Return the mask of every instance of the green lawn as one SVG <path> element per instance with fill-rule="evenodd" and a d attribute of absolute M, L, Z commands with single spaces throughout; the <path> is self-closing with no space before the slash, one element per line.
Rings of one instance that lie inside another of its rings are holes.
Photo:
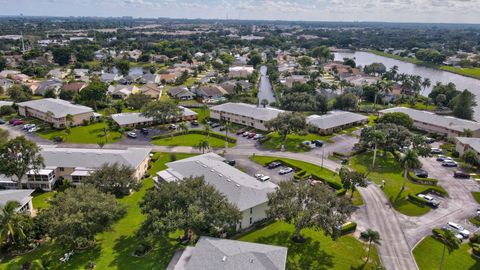
<path fill-rule="evenodd" d="M 55 193 L 56 192 L 39 192 L 35 191 L 32 195 L 33 199 L 32 200 L 33 207 L 38 210 L 49 207 L 49 199 L 53 197 Z"/>
<path fill-rule="evenodd" d="M 306 141 L 315 140 L 321 140 L 327 142 L 331 142 L 332 135 L 323 136 L 318 134 L 309 133 L 304 135 L 291 134 L 287 136 L 287 139 L 284 145 L 286 151 L 295 152 L 304 152 L 309 150 L 302 146 L 302 142 Z M 271 133 L 266 136 L 271 139 L 265 141 L 262 145 L 265 149 L 279 150 L 281 149 L 282 141 L 281 137 L 276 131 Z"/>
<path fill-rule="evenodd" d="M 165 269 L 169 262 L 174 252 L 179 246 L 174 238 L 179 235 L 171 235 L 170 238 L 158 240 L 152 251 L 142 258 L 138 258 L 132 255 L 134 251 L 139 245 L 139 241 L 135 234 L 144 219 L 144 217 L 140 210 L 139 203 L 142 199 L 149 188 L 153 187 L 153 183 L 152 179 L 148 179 L 143 182 L 142 188 L 129 196 L 119 199 L 120 202 L 127 207 L 127 214 L 113 226 L 111 230 L 101 233 L 97 237 L 98 245 L 94 249 L 82 251 L 77 251 L 68 263 L 64 264 L 60 264 L 59 260 L 67 250 L 63 249 L 54 243 L 46 243 L 29 253 L 2 261 L 0 265 L 0 270 L 15 270 L 20 269 L 20 265 L 25 262 L 39 259 L 51 262 L 50 269 L 84 269 L 85 265 L 90 261 L 95 262 L 97 269 Z M 171 161 L 171 155 L 166 153 L 157 153 L 153 158 L 158 158 L 149 171 L 152 175 L 156 172 L 166 168 L 165 163 Z M 175 159 L 180 159 L 192 156 L 191 154 L 183 154 L 177 153 Z"/>
<path fill-rule="evenodd" d="M 225 147 L 225 142 L 224 140 L 212 137 L 207 137 L 206 135 L 196 134 L 187 134 L 185 135 L 176 136 L 160 139 L 152 140 L 152 144 L 163 146 L 189 146 L 194 147 L 198 145 L 200 141 L 206 139 L 209 143 L 211 148 L 221 148 Z M 236 144 L 232 143 L 229 143 L 229 147 L 232 147 Z"/>
<path fill-rule="evenodd" d="M 474 198 L 477 202 L 478 203 L 480 204 L 480 192 L 472 192 L 472 194 Z"/>
<path fill-rule="evenodd" d="M 419 102 L 416 102 L 414 106 L 409 105 L 411 104 L 406 103 L 402 103 L 397 106 L 405 107 L 410 108 L 411 108 L 419 110 L 434 111 L 438 108 L 437 107 L 436 105 L 427 105 L 423 103 Z"/>
<path fill-rule="evenodd" d="M 308 240 L 304 243 L 295 243 L 290 240 L 293 234 L 293 226 L 282 222 L 276 222 L 261 229 L 254 231 L 239 238 L 238 240 L 288 247 L 287 265 L 287 269 L 364 269 L 370 269 L 375 263 L 380 264 L 376 250 L 372 248 L 372 252 L 369 264 L 363 267 L 366 258 L 367 252 L 364 244 L 353 237 L 348 235 L 341 237 L 334 242 L 331 237 L 324 235 L 324 233 L 308 229 L 302 231 L 303 236 Z"/>
<path fill-rule="evenodd" d="M 314 164 L 302 161 L 292 159 L 275 157 L 265 156 L 258 156 L 256 155 L 251 157 L 251 160 L 263 166 L 265 166 L 273 161 L 285 161 L 300 169 L 304 170 L 308 173 L 316 176 L 320 178 L 327 179 L 340 184 L 341 182 L 340 178 L 337 173 L 330 170 Z M 352 201 L 354 205 L 358 206 L 363 204 L 363 201 L 358 191 L 356 191 Z"/>
<path fill-rule="evenodd" d="M 447 66 L 441 66 L 440 69 L 443 70 L 462 75 L 464 75 L 480 79 L 480 68 L 466 68 Z"/>
<path fill-rule="evenodd" d="M 85 126 L 80 126 L 71 128 L 71 135 L 66 135 L 64 130 L 42 130 L 36 133 L 41 137 L 50 140 L 57 136 L 64 138 L 64 141 L 70 143 L 75 143 L 96 144 L 100 142 L 105 142 L 104 132 L 103 131 L 107 126 L 105 122 L 101 122 Z M 121 139 L 122 139 L 123 135 L 118 132 L 109 132 L 108 143 L 112 143 Z"/>
<path fill-rule="evenodd" d="M 198 114 L 198 122 L 202 123 L 206 118 L 207 121 L 210 117 L 210 111 L 208 108 L 207 110 L 200 108 L 193 108 L 192 110 Z"/>
<path fill-rule="evenodd" d="M 439 186 L 432 186 L 416 184 L 407 179 L 405 191 L 400 192 L 403 184 L 403 177 L 402 170 L 398 164 L 390 154 L 386 159 L 382 157 L 382 154 L 379 150 L 374 170 L 371 169 L 373 153 L 366 153 L 357 155 L 350 159 L 349 165 L 357 171 L 368 173 L 368 177 L 374 181 L 375 183 L 380 185 L 384 179 L 386 184 L 384 190 L 385 193 L 396 210 L 406 215 L 413 216 L 420 216 L 430 211 L 430 207 L 426 206 L 421 206 L 414 204 L 407 200 L 407 194 L 418 194 L 430 188 L 435 188 L 443 190 L 443 188 Z"/>
<path fill-rule="evenodd" d="M 439 269 L 440 262 L 442 257 L 443 244 L 434 238 L 432 237 L 427 237 L 418 244 L 413 251 L 413 254 L 420 270 L 434 270 Z M 445 263 L 442 269 L 480 269 L 480 260 L 472 256 L 470 252 L 470 247 L 467 243 L 462 245 L 459 249 L 455 250 L 450 254 L 446 250 L 445 259 Z"/>

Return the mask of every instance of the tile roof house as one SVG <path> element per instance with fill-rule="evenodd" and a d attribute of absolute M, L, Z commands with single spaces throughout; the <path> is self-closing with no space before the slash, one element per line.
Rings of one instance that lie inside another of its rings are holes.
<path fill-rule="evenodd" d="M 214 153 L 208 153 L 201 155 L 168 163 L 166 164 L 168 169 L 158 172 L 155 181 L 157 188 L 161 188 L 163 182 L 181 181 L 186 178 L 191 177 L 204 177 L 205 182 L 213 186 L 228 199 L 228 201 L 237 207 L 242 213 L 242 218 L 240 223 L 237 228 L 242 229 L 249 227 L 254 223 L 265 219 L 268 200 L 267 194 L 275 191 L 278 186 L 271 182 L 263 182 L 231 166 L 224 162 L 224 158 Z"/>
<path fill-rule="evenodd" d="M 11 79 L 1 78 L 0 79 L 0 87 L 4 88 L 2 89 L 4 90 L 8 90 L 12 85 L 13 87 L 14 83 Z"/>
<path fill-rule="evenodd" d="M 108 94 L 117 99 L 124 99 L 130 95 L 135 94 L 140 92 L 140 90 L 137 86 L 133 85 L 111 85 L 108 87 L 107 94 Z"/>
<path fill-rule="evenodd" d="M 195 96 L 196 95 L 191 92 L 190 92 L 188 88 L 184 86 L 176 86 L 178 87 L 173 87 L 168 90 L 168 95 L 175 98 L 182 100 L 190 100 L 194 98 Z"/>
<path fill-rule="evenodd" d="M 229 70 L 228 77 L 231 78 L 247 78 L 252 74 L 254 70 L 253 66 L 233 66 L 235 67 L 230 67 Z"/>
<path fill-rule="evenodd" d="M 331 111 L 326 114 L 322 115 L 310 115 L 306 120 L 307 124 L 317 129 L 318 133 L 323 134 L 331 134 L 337 131 L 356 125 L 364 124 L 368 121 L 369 117 L 363 115 L 345 111 Z"/>
<path fill-rule="evenodd" d="M 168 83 L 174 83 L 177 78 L 177 74 L 175 73 L 168 73 L 164 74 L 160 74 L 160 81 Z"/>
<path fill-rule="evenodd" d="M 205 85 L 207 86 L 202 86 L 196 89 L 195 91 L 197 95 L 204 98 L 217 99 L 221 98 L 225 95 L 229 93 L 219 85 Z"/>
<path fill-rule="evenodd" d="M 157 84 L 150 83 L 143 85 L 140 89 L 141 93 L 142 93 L 149 96 L 153 99 L 157 100 L 161 97 L 163 90 L 163 86 L 158 86 Z"/>
<path fill-rule="evenodd" d="M 287 256 L 288 251 L 286 247 L 282 247 L 270 245 L 261 244 L 232 240 L 201 236 L 195 246 L 190 246 L 185 249 L 180 256 L 174 257 L 167 268 L 167 270 L 198 270 L 196 269 L 209 270 L 239 269 L 250 270 L 284 270 L 286 266 Z"/>
<path fill-rule="evenodd" d="M 243 90 L 243 91 L 247 91 L 251 90 L 252 86 L 253 85 L 249 82 L 245 80 L 236 81 L 234 80 L 230 80 L 232 81 L 227 81 L 220 84 L 219 86 L 226 90 L 229 94 L 230 94 L 234 93 L 234 89 L 237 83 L 241 85 Z"/>
<path fill-rule="evenodd" d="M 64 84 L 62 88 L 63 90 L 77 93 L 84 89 L 86 86 L 87 88 L 87 84 L 82 82 L 73 82 L 75 83 L 70 83 Z"/>
<path fill-rule="evenodd" d="M 63 79 L 72 71 L 69 69 L 64 70 L 59 68 L 57 68 L 49 71 L 47 75 L 48 76 L 53 77 L 51 78 Z"/>

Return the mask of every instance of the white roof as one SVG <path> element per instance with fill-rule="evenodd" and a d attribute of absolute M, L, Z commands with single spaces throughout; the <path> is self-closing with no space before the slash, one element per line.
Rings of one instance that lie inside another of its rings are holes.
<path fill-rule="evenodd" d="M 119 125 L 125 125 L 143 123 L 148 122 L 152 122 L 154 118 L 146 117 L 142 116 L 141 113 L 138 113 L 134 112 L 132 113 L 123 113 L 115 114 L 111 115 L 112 119 Z"/>
<path fill-rule="evenodd" d="M 237 169 L 223 162 L 224 158 L 214 153 L 205 154 L 173 162 L 167 163 L 168 169 L 167 168 L 168 178 L 175 177 L 179 180 L 190 177 L 198 177 L 203 176 L 206 183 L 213 185 L 219 192 L 226 196 L 229 201 L 235 205 L 242 211 L 261 204 L 268 201 L 267 194 L 274 191 L 278 187 L 274 183 L 268 182 L 262 182 L 249 175 L 244 173 Z M 165 170 L 156 175 L 161 176 L 165 175 Z"/>
<path fill-rule="evenodd" d="M 306 118 L 306 122 L 310 125 L 316 127 L 320 129 L 327 129 L 334 128 L 346 125 L 363 121 L 369 118 L 363 115 L 349 112 L 345 111 L 331 111 L 326 114 L 322 115 L 312 115 Z"/>
<path fill-rule="evenodd" d="M 442 127 L 447 129 L 452 130 L 459 132 L 463 132 L 465 129 L 469 129 L 475 131 L 480 129 L 480 123 L 473 121 L 465 120 L 457 118 L 450 116 L 444 116 L 438 115 L 432 112 L 417 110 L 404 107 L 396 107 L 379 111 L 383 114 L 387 113 L 400 112 L 404 113 L 408 115 L 415 121 L 426 123 L 430 124 L 430 125 Z"/>
<path fill-rule="evenodd" d="M 480 153 L 480 138 L 466 137 L 456 137 L 457 140 L 461 143 L 468 146 L 478 153 Z"/>
<path fill-rule="evenodd" d="M 257 107 L 256 105 L 241 103 L 227 103 L 211 107 L 211 110 L 224 112 L 243 116 L 265 121 L 268 121 L 277 117 L 281 113 L 286 112 L 279 109 L 268 107 L 265 108 L 261 107 Z"/>
<path fill-rule="evenodd" d="M 89 107 L 80 105 L 73 104 L 65 100 L 49 98 L 44 98 L 46 99 L 35 100 L 18 103 L 18 106 L 24 107 L 28 107 L 47 114 L 48 111 L 52 112 L 55 118 L 59 118 L 64 117 L 69 114 L 73 116 L 74 115 L 86 113 L 91 112 L 93 113 L 93 109 Z"/>
<path fill-rule="evenodd" d="M 253 66 L 233 66 L 235 67 L 231 67 L 230 66 L 229 71 L 244 71 L 253 72 L 254 69 Z"/>
<path fill-rule="evenodd" d="M 0 101 L 0 107 L 5 106 L 9 106 L 13 105 L 13 102 L 9 101 Z"/>
<path fill-rule="evenodd" d="M 71 172 L 71 176 L 81 176 L 83 177 L 90 176 L 91 172 L 90 170 L 75 170 L 72 174 Z"/>
<path fill-rule="evenodd" d="M 11 189 L 9 190 L 0 190 L 0 206 L 4 206 L 7 202 L 12 201 L 16 201 L 20 204 L 20 208 L 29 202 L 32 198 L 31 194 L 35 191 L 34 190 L 16 189 Z"/>

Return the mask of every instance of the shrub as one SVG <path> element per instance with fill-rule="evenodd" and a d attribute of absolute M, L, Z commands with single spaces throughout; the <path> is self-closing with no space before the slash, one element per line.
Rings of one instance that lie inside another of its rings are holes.
<path fill-rule="evenodd" d="M 340 234 L 343 235 L 349 234 L 355 232 L 357 227 L 357 223 L 353 222 L 348 222 L 344 224 L 343 225 L 340 230 Z"/>
<path fill-rule="evenodd" d="M 237 139 L 229 136 L 227 138 L 225 135 L 217 133 L 210 133 L 209 136 L 212 137 L 220 139 L 225 140 L 230 143 L 236 143 L 237 141 Z M 177 132 L 173 134 L 165 134 L 159 135 L 152 137 L 152 140 L 163 139 L 165 138 L 169 138 L 173 136 L 181 136 L 186 134 L 182 132 Z M 194 134 L 207 135 L 207 133 L 203 130 L 190 130 L 186 133 L 189 134 Z"/>
<path fill-rule="evenodd" d="M 0 109 L 0 116 L 3 116 L 12 114 L 16 112 L 14 108 L 11 106 L 1 106 Z"/>
<path fill-rule="evenodd" d="M 433 186 L 423 191 L 423 193 L 432 193 L 436 195 L 444 197 L 448 196 L 448 194 L 446 190 L 443 187 L 439 186 Z"/>
<path fill-rule="evenodd" d="M 337 196 L 344 196 L 346 194 L 347 190 L 342 188 L 343 189 L 338 190 L 336 193 Z"/>
<path fill-rule="evenodd" d="M 443 230 L 438 228 L 436 228 L 432 229 L 432 231 L 433 237 L 438 239 L 439 238 L 444 235 L 444 231 Z"/>
<path fill-rule="evenodd" d="M 480 244 L 480 233 L 477 233 L 473 234 L 470 238 L 470 242 L 473 244 Z"/>
<path fill-rule="evenodd" d="M 94 269 L 96 266 L 95 262 L 91 261 L 90 261 L 85 265 L 85 269 Z"/>
<path fill-rule="evenodd" d="M 472 251 L 474 255 L 479 256 L 480 256 L 480 244 L 475 243 L 475 244 L 472 245 Z"/>
<path fill-rule="evenodd" d="M 424 185 L 429 185 L 436 186 L 438 182 L 438 180 L 430 178 L 422 178 L 418 177 L 414 174 L 411 172 L 408 173 L 408 178 L 413 182 Z"/>
<path fill-rule="evenodd" d="M 419 197 L 416 195 L 408 194 L 408 200 L 412 202 L 413 203 L 420 205 L 425 205 L 429 202 L 428 201 L 424 199 Z"/>

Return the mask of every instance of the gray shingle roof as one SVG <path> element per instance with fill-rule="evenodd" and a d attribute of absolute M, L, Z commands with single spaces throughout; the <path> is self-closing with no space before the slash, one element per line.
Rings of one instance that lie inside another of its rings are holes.
<path fill-rule="evenodd" d="M 200 269 L 205 270 L 219 270 L 223 269 L 236 270 L 285 270 L 287 254 L 287 248 L 283 247 L 239 241 L 206 237 L 200 237 L 195 247 L 190 249 L 189 254 L 182 255 L 182 259 L 188 260 L 184 267 L 176 267 L 175 270 L 183 269 L 188 270 Z"/>
<path fill-rule="evenodd" d="M 240 103 L 227 103 L 211 107 L 211 110 L 213 110 L 225 112 L 239 115 L 265 121 L 268 121 L 277 117 L 279 113 L 286 112 L 279 109 L 267 107 L 268 108 L 259 107 L 250 104 Z"/>
<path fill-rule="evenodd" d="M 46 167 L 66 167 L 68 168 L 77 167 L 93 169 L 101 167 L 105 163 L 110 164 L 117 163 L 121 165 L 126 165 L 136 169 L 148 156 L 151 150 L 150 148 L 138 148 L 116 149 L 97 149 L 75 148 L 67 148 L 43 145 L 42 147 L 41 154 L 44 159 L 44 163 Z"/>
<path fill-rule="evenodd" d="M 456 139 L 460 142 L 465 145 L 467 145 L 478 153 L 480 153 L 480 138 L 466 137 L 456 137 Z"/>
<path fill-rule="evenodd" d="M 18 103 L 19 106 L 29 107 L 31 108 L 45 113 L 49 111 L 52 112 L 55 118 L 59 118 L 64 117 L 68 114 L 75 115 L 84 113 L 93 112 L 92 108 L 85 106 L 73 104 L 67 101 L 61 100 L 62 99 L 44 98 L 46 99 L 35 100 Z"/>
<path fill-rule="evenodd" d="M 118 113 L 120 114 L 115 114 L 111 115 L 112 119 L 119 125 L 125 125 L 149 122 L 153 121 L 153 118 L 147 117 L 142 116 L 141 113 Z"/>
<path fill-rule="evenodd" d="M 404 107 L 396 107 L 394 108 L 387 109 L 379 111 L 382 113 L 402 112 L 408 115 L 415 121 L 426 123 L 430 124 L 434 126 L 438 126 L 455 131 L 462 132 L 466 129 L 471 129 L 469 130 L 475 131 L 480 129 L 480 123 L 473 121 L 465 120 L 449 116 L 444 116 L 438 115 L 432 112 L 417 110 Z"/>
<path fill-rule="evenodd" d="M 31 194 L 35 191 L 33 190 L 18 190 L 15 189 L 11 190 L 0 190 L 0 206 L 4 206 L 7 202 L 11 201 L 15 201 L 19 202 L 21 206 L 25 205 L 27 203 L 32 199 Z"/>
<path fill-rule="evenodd" d="M 242 211 L 261 204 L 268 201 L 267 194 L 274 191 L 277 186 L 273 183 L 269 182 L 262 182 L 223 162 L 224 158 L 214 153 L 208 153 L 206 154 L 197 156 L 169 163 L 165 164 L 170 168 L 165 171 L 178 179 L 190 177 L 204 176 L 205 182 L 211 184 L 231 202 L 235 205 Z"/>
<path fill-rule="evenodd" d="M 327 129 L 334 128 L 366 120 L 369 118 L 363 115 L 349 112 L 345 111 L 331 111 L 324 115 L 313 115 L 309 116 L 306 120 L 309 125 L 316 127 L 320 129 Z"/>

